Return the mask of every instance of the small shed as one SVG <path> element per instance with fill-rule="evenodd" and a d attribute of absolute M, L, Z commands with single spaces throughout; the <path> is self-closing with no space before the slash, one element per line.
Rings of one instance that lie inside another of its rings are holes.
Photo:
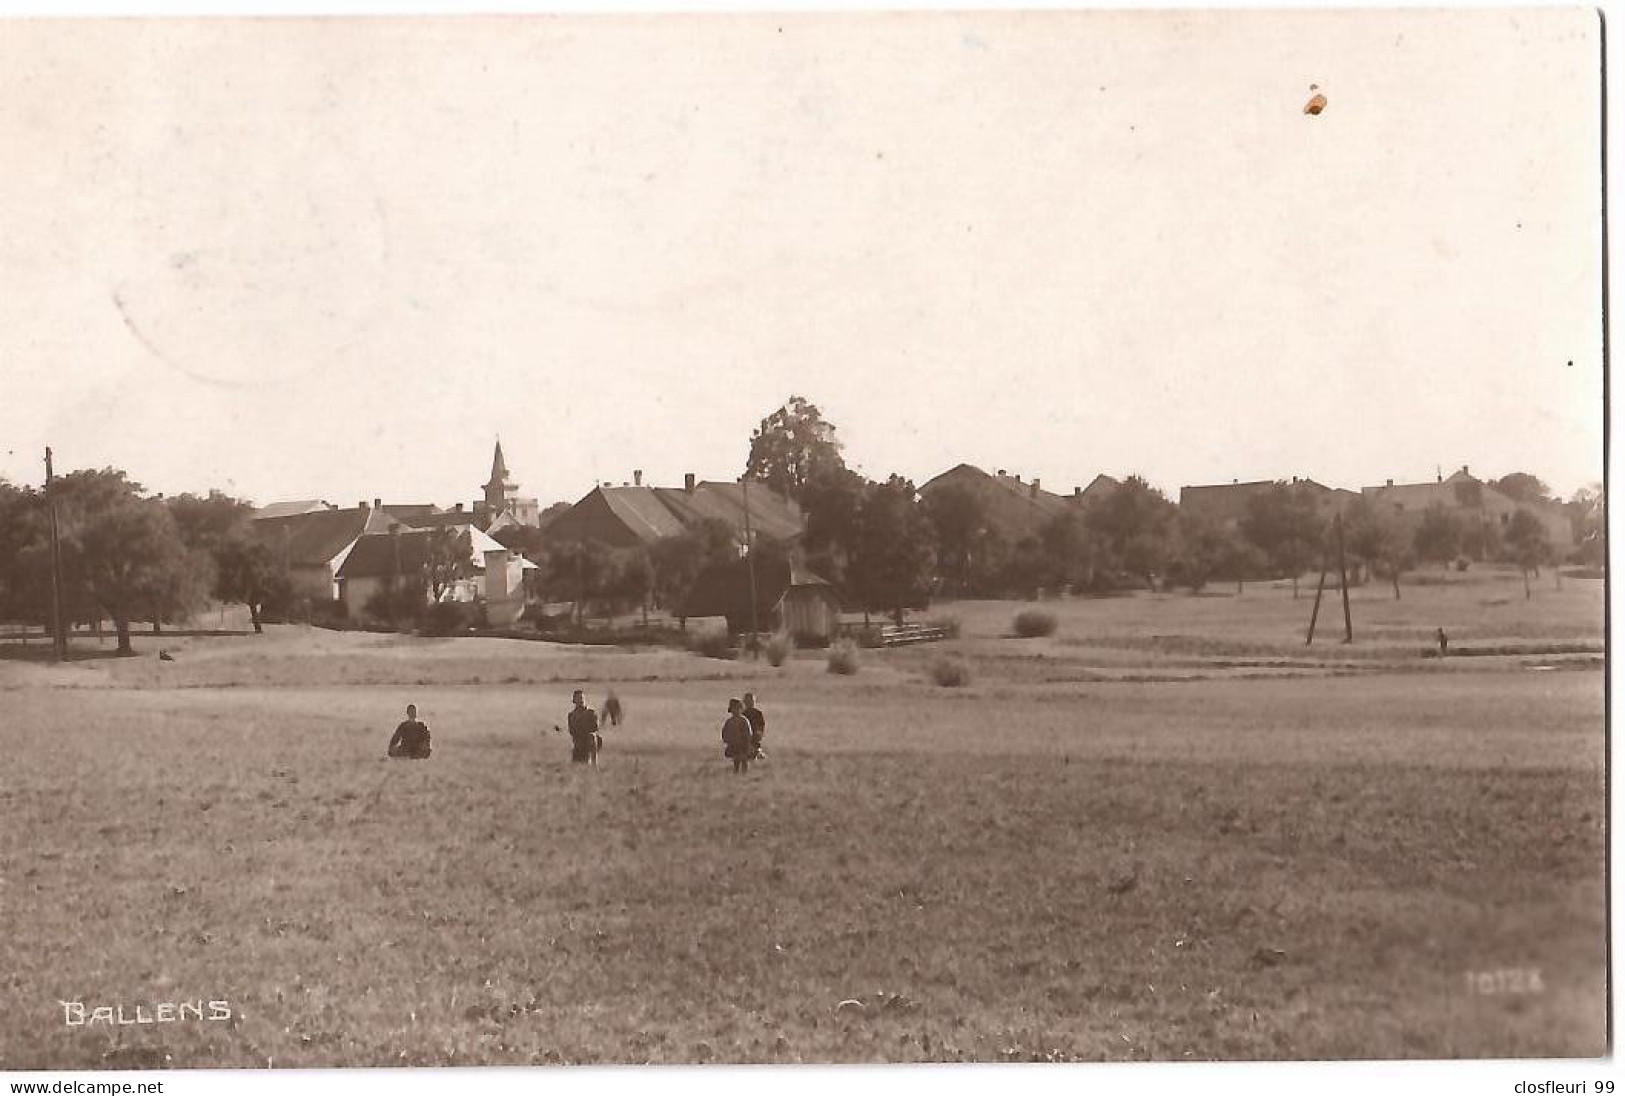
<path fill-rule="evenodd" d="M 755 625 L 761 631 L 785 631 L 804 646 L 826 645 L 834 636 L 841 609 L 841 595 L 832 583 L 801 565 L 779 560 L 758 560 L 756 567 Z M 752 630 L 751 574 L 748 561 L 740 560 L 709 567 L 698 576 L 679 612 L 684 617 L 725 617 L 730 631 L 738 634 Z"/>

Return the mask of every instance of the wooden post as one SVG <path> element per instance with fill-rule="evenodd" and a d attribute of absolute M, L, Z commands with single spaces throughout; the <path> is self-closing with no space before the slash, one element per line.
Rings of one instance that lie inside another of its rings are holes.
<path fill-rule="evenodd" d="M 1306 641 L 1306 647 L 1312 644 L 1326 577 L 1329 567 L 1329 551 L 1323 549 L 1323 563 L 1320 573 Z"/>
<path fill-rule="evenodd" d="M 60 541 L 56 503 L 53 489 L 54 477 L 52 449 L 48 446 L 45 450 L 46 481 L 45 486 L 49 523 L 52 581 L 52 614 L 53 660 L 57 662 L 66 661 L 68 652 L 67 639 L 63 616 Z"/>
<path fill-rule="evenodd" d="M 754 653 L 759 626 L 757 606 L 757 586 L 754 562 L 754 549 L 748 495 L 748 475 L 741 478 L 741 484 L 745 526 L 745 543 L 751 605 L 750 617 L 751 621 L 751 649 Z"/>
<path fill-rule="evenodd" d="M 1345 622 L 1345 644 L 1352 643 L 1353 636 L 1348 583 L 1342 516 L 1338 514 L 1334 520 L 1335 527 L 1338 559 L 1342 592 L 1342 603 Z"/>

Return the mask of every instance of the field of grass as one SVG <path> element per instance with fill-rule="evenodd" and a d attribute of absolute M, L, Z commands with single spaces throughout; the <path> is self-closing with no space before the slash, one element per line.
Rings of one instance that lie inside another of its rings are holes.
<path fill-rule="evenodd" d="M 51 665 L 0 660 L 0 744 L 10 765 L 0 793 L 0 965 L 10 1006 L 0 1030 L 0 1068 L 606 1062 L 1226 1059 L 1593 1055 L 1604 1052 L 1604 745 L 1601 584 L 1547 580 L 1526 603 L 1517 575 L 1472 573 L 1447 585 L 1355 592 L 1356 644 L 1340 645 L 1340 607 L 1323 609 L 1324 639 L 1303 647 L 1309 602 L 1261 585 L 1238 597 L 1149 596 L 1044 603 L 1060 620 L 1053 637 L 1010 639 L 1014 603 L 943 605 L 961 624 L 956 641 L 864 654 L 857 676 L 829 675 L 814 651 L 777 668 L 666 651 L 629 652 L 493 639 L 432 640 L 275 627 L 264 637 L 208 637 L 136 640 L 142 657 Z M 629 711 L 595 772 L 572 766 L 554 730 L 578 682 L 596 699 L 613 686 Z M 60 1003 L 144 1004 L 227 999 L 229 1022 L 67 1026 Z M 742 779 L 730 776 L 718 734 L 727 699 L 754 687 L 769 714 L 768 760 Z M 384 761 L 383 744 L 409 701 L 432 727 L 437 754 L 427 764 Z M 1458 644 L 1502 653 L 1449 659 L 1420 657 L 1441 624 Z M 1536 970 L 1521 992 L 1479 993 L 1472 974 Z M 969 685 L 937 688 L 929 669 L 948 653 L 965 661 Z"/>

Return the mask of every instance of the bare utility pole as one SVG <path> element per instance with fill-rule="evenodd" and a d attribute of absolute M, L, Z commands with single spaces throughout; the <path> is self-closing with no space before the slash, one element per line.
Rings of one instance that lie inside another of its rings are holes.
<path fill-rule="evenodd" d="M 63 617 L 60 544 L 54 485 L 53 453 L 50 447 L 45 448 L 45 466 L 46 470 L 45 489 L 49 523 L 52 583 L 52 615 L 53 659 L 58 662 L 67 660 L 67 639 Z"/>
<path fill-rule="evenodd" d="M 1329 569 L 1329 548 L 1323 548 L 1322 566 L 1320 572 L 1306 640 L 1306 646 L 1312 645 L 1327 573 Z"/>
<path fill-rule="evenodd" d="M 757 613 L 757 585 L 754 564 L 753 536 L 751 526 L 747 475 L 741 478 L 742 497 L 744 510 L 746 559 L 749 581 L 751 632 L 751 645 L 754 650 L 759 625 Z"/>
<path fill-rule="evenodd" d="M 1346 563 L 1343 520 L 1340 512 L 1334 519 L 1335 525 L 1338 561 L 1342 594 L 1342 603 L 1345 620 L 1345 644 L 1353 643 L 1353 635 L 1348 586 L 1348 575 Z"/>

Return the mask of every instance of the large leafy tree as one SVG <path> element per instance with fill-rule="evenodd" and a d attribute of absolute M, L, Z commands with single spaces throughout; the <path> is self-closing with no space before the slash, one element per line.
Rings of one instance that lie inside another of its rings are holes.
<path fill-rule="evenodd" d="M 1522 472 L 1512 472 L 1492 482 L 1492 486 L 1501 493 L 1515 501 L 1527 503 L 1540 503 L 1549 501 L 1551 497 L 1550 490 L 1546 484 L 1533 474 Z"/>
<path fill-rule="evenodd" d="M 49 597 L 49 572 L 42 572 L 36 546 L 44 546 L 48 536 L 42 494 L 0 480 L 0 620 L 24 620 L 35 622 L 44 620 Z"/>
<path fill-rule="evenodd" d="M 432 600 L 438 602 L 446 590 L 456 582 L 473 574 L 470 540 L 468 536 L 449 527 L 438 527 L 429 533 L 425 551 L 424 574 Z"/>
<path fill-rule="evenodd" d="M 1291 579 L 1294 599 L 1299 596 L 1299 578 L 1313 563 L 1324 542 L 1324 524 L 1311 496 L 1301 488 L 1284 483 L 1275 483 L 1266 491 L 1249 499 L 1247 509 L 1240 522 L 1241 531 L 1265 556 L 1277 572 L 1286 574 Z"/>
<path fill-rule="evenodd" d="M 657 540 L 648 550 L 650 593 L 655 603 L 670 612 L 679 612 L 700 573 L 711 566 L 739 559 L 739 547 L 734 530 L 722 519 L 706 519 L 678 535 Z"/>
<path fill-rule="evenodd" d="M 1606 501 L 1604 487 L 1601 483 L 1594 483 L 1578 489 L 1566 505 L 1570 517 L 1574 547 L 1572 558 L 1577 562 L 1591 566 L 1602 566 L 1606 561 Z"/>
<path fill-rule="evenodd" d="M 894 474 L 883 483 L 870 484 L 864 491 L 857 517 L 856 539 L 848 574 L 848 586 L 866 610 L 883 610 L 900 617 L 905 609 L 924 605 L 929 597 L 935 558 L 932 527 L 918 501 L 913 483 Z"/>
<path fill-rule="evenodd" d="M 1523 577 L 1527 599 L 1531 597 L 1530 574 L 1538 571 L 1539 566 L 1551 557 L 1552 550 L 1545 527 L 1532 513 L 1523 509 L 1515 511 L 1508 523 L 1504 537 L 1504 543 L 1512 558 L 1519 566 Z"/>
<path fill-rule="evenodd" d="M 57 506 L 65 582 L 79 598 L 114 621 L 120 653 L 131 652 L 130 625 L 135 618 L 176 619 L 200 604 L 214 576 L 208 554 L 187 547 L 169 509 L 159 500 L 144 497 L 141 488 L 121 472 L 112 468 L 94 471 L 75 471 L 55 480 L 49 491 Z"/>
<path fill-rule="evenodd" d="M 1085 516 L 1086 523 L 1095 535 L 1108 565 L 1155 587 L 1157 575 L 1167 567 L 1173 545 L 1177 507 L 1139 475 L 1130 475 L 1116 490 L 1090 506 Z"/>
<path fill-rule="evenodd" d="M 291 580 L 269 547 L 253 534 L 251 524 L 253 509 L 249 503 L 213 489 L 205 496 L 181 494 L 166 501 L 179 535 L 190 549 L 208 555 L 213 568 L 213 584 L 210 592 L 218 601 L 244 604 L 249 609 L 251 622 L 256 633 L 262 632 L 262 615 L 268 606 L 284 603 L 291 599 Z"/>
<path fill-rule="evenodd" d="M 1000 534 L 989 515 L 983 497 L 960 485 L 949 485 L 922 500 L 922 509 L 934 532 L 939 570 L 946 589 L 958 596 L 990 594 L 1002 543 Z"/>
<path fill-rule="evenodd" d="M 1199 593 L 1214 578 L 1236 563 L 1231 544 L 1234 538 L 1224 529 L 1209 519 L 1181 512 L 1177 520 L 1171 555 L 1170 573 L 1193 593 Z"/>
<path fill-rule="evenodd" d="M 1441 563 L 1447 566 L 1460 552 L 1462 541 L 1461 521 L 1438 504 L 1428 508 L 1413 535 L 1414 555 L 1423 562 Z"/>
<path fill-rule="evenodd" d="M 827 464 L 818 468 L 801 488 L 798 498 L 806 519 L 806 528 L 802 540 L 806 561 L 823 576 L 838 582 L 843 580 L 857 537 L 858 515 L 866 485 L 863 477 L 842 466 Z"/>
<path fill-rule="evenodd" d="M 1350 555 L 1363 564 L 1374 574 L 1389 578 L 1392 584 L 1395 600 L 1400 600 L 1400 576 L 1414 565 L 1414 558 L 1409 541 L 1395 520 L 1380 513 L 1368 500 L 1362 498 L 1353 502 L 1344 516 L 1346 546 Z"/>
<path fill-rule="evenodd" d="M 792 396 L 784 405 L 763 419 L 751 438 L 745 474 L 761 481 L 782 495 L 803 502 L 803 493 L 807 486 L 822 475 L 842 471 L 846 468 L 834 425 L 826 420 L 817 406 L 799 396 Z"/>

